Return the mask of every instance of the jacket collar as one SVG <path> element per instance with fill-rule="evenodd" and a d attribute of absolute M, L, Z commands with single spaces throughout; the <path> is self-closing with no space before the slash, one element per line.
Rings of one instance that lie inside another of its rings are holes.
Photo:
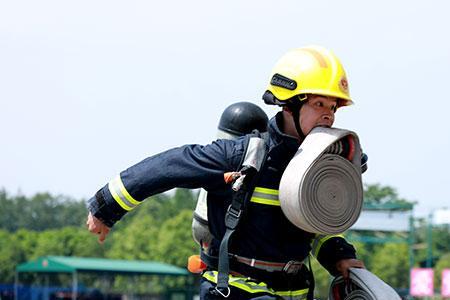
<path fill-rule="evenodd" d="M 298 149 L 300 145 L 298 139 L 292 136 L 286 134 L 282 132 L 283 116 L 282 112 L 278 112 L 269 122 L 268 130 L 270 137 L 271 142 L 270 149 L 281 146 L 285 149 L 283 150 L 286 151 L 295 153 Z"/>

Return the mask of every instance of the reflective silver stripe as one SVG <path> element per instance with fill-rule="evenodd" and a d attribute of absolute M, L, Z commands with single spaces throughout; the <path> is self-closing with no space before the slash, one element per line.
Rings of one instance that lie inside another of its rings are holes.
<path fill-rule="evenodd" d="M 241 166 L 250 166 L 254 168 L 258 171 L 259 171 L 264 160 L 264 159 L 266 152 L 265 150 L 266 144 L 263 138 L 257 137 L 251 137 L 248 143 L 244 161 Z"/>
<path fill-rule="evenodd" d="M 260 260 L 252 258 L 243 257 L 238 255 L 232 254 L 230 254 L 235 260 L 239 262 L 250 266 L 259 269 L 271 272 L 276 271 L 283 271 L 283 270 L 286 265 L 286 263 L 282 262 L 276 262 Z"/>
<path fill-rule="evenodd" d="M 273 195 L 265 194 L 257 192 L 254 192 L 252 196 L 255 197 L 263 198 L 267 199 L 278 200 L 278 196 L 277 195 Z"/>
<path fill-rule="evenodd" d="M 280 206 L 280 203 L 278 197 L 279 192 L 278 190 L 260 187 L 255 187 L 254 191 L 250 200 L 250 202 L 262 204 L 266 205 L 279 206 Z"/>
<path fill-rule="evenodd" d="M 308 257 L 303 261 L 291 260 L 287 262 L 276 262 L 270 261 L 260 260 L 253 258 L 249 258 L 230 253 L 230 256 L 240 263 L 242 263 L 258 269 L 264 270 L 269 272 L 278 271 L 283 271 L 289 274 L 295 274 L 304 266 L 304 262 Z"/>
<path fill-rule="evenodd" d="M 306 299 L 309 289 L 294 290 L 286 291 L 276 291 L 270 288 L 263 282 L 256 283 L 253 279 L 246 277 L 242 277 L 229 275 L 229 285 L 240 289 L 246 292 L 251 293 L 267 293 L 272 295 L 276 295 L 280 296 L 284 299 L 297 300 L 301 300 Z M 206 271 L 202 276 L 213 283 L 217 283 L 217 271 Z"/>
<path fill-rule="evenodd" d="M 121 179 L 119 174 L 117 177 L 116 177 L 108 183 L 108 188 L 111 194 L 117 203 L 125 210 L 129 211 L 133 209 L 138 205 L 141 203 L 133 198 L 128 192 L 123 184 L 122 180 Z"/>

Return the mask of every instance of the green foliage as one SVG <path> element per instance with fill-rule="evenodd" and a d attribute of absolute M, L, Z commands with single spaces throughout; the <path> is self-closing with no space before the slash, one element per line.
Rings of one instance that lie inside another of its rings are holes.
<path fill-rule="evenodd" d="M 319 262 L 315 259 L 317 258 L 312 257 L 311 262 L 311 267 L 313 271 L 315 283 L 315 287 L 314 294 L 317 299 L 327 299 L 328 297 L 328 293 L 331 281 L 332 281 L 333 277 L 329 274 L 327 270 L 321 266 Z"/>
<path fill-rule="evenodd" d="M 177 189 L 172 197 L 165 195 L 158 195 L 146 200 L 133 214 L 124 218 L 114 226 L 112 236 L 107 238 L 106 244 L 111 244 L 111 249 L 107 251 L 106 255 L 110 258 L 156 260 L 172 263 L 172 257 L 180 257 L 189 250 L 190 256 L 193 243 L 191 232 L 191 228 L 192 216 L 196 201 L 196 197 L 190 190 L 184 189 Z M 173 243 L 172 249 L 167 249 L 161 250 L 162 245 L 170 244 Z M 176 264 L 184 267 L 185 263 L 181 264 Z M 185 262 L 188 257 L 184 257 Z M 171 253 L 168 257 L 167 253 Z"/>
<path fill-rule="evenodd" d="M 126 227 L 117 228 L 113 228 L 111 236 L 107 237 L 105 245 L 111 244 L 111 248 L 106 253 L 107 258 L 124 259 L 151 260 L 155 259 L 155 251 L 158 240 L 158 233 L 159 227 L 158 222 L 154 219 L 153 215 L 147 214 L 143 214 L 140 212 L 135 215 L 133 219 L 129 221 Z"/>
<path fill-rule="evenodd" d="M 434 266 L 442 255 L 450 252 L 450 227 L 447 225 L 443 225 L 439 226 L 435 226 L 431 227 L 432 258 L 432 266 Z M 416 250 L 415 253 L 415 259 L 419 266 L 425 267 L 428 254 L 429 232 L 430 232 L 429 223 L 429 219 L 419 219 L 416 224 L 415 245 Z"/>
<path fill-rule="evenodd" d="M 14 246 L 16 255 L 16 260 L 15 262 L 17 265 L 28 260 L 32 257 L 36 247 L 39 237 L 39 232 L 32 231 L 25 229 L 20 229 L 15 232 L 10 234 L 11 242 Z"/>
<path fill-rule="evenodd" d="M 62 227 L 64 228 L 47 230 L 40 233 L 33 252 L 29 259 L 35 259 L 41 256 L 49 255 L 64 256 L 99 257 L 103 255 L 103 250 L 92 237 L 87 230 L 74 227 Z"/>
<path fill-rule="evenodd" d="M 166 220 L 162 225 L 158 235 L 157 252 L 156 260 L 161 261 L 181 267 L 186 267 L 188 257 L 198 252 L 198 247 L 193 240 L 191 231 L 192 217 L 192 211 L 184 208 L 178 215 L 173 218 Z M 166 255 L 171 252 L 170 256 Z"/>
<path fill-rule="evenodd" d="M 0 229 L 4 229 L 10 231 L 15 231 L 19 229 L 26 229 L 38 231 L 54 228 L 60 228 L 64 226 L 79 226 L 83 225 L 86 215 L 86 206 L 84 201 L 79 201 L 63 196 L 53 196 L 48 193 L 39 193 L 30 198 L 21 195 L 9 196 L 5 190 L 0 190 L 0 205 L 1 209 L 0 220 Z"/>
<path fill-rule="evenodd" d="M 191 231 L 192 216 L 196 201 L 195 195 L 187 189 L 177 189 L 172 197 L 165 195 L 157 195 L 145 201 L 133 214 L 126 217 L 115 225 L 111 236 L 107 238 L 106 245 L 112 245 L 106 253 L 107 258 L 148 260 L 159 261 L 185 268 L 189 255 L 196 254 L 198 250 L 193 241 Z M 147 290 L 160 291 L 167 287 L 173 288 L 186 286 L 186 278 L 145 278 L 133 278 L 133 284 L 136 290 L 141 292 Z M 130 278 L 116 278 L 113 289 L 120 290 L 127 290 L 130 283 Z"/>
<path fill-rule="evenodd" d="M 370 231 L 348 231 L 347 237 L 356 248 L 358 257 L 365 263 L 366 268 L 375 274 L 390 285 L 397 288 L 407 288 L 409 283 L 409 253 L 408 234 L 404 232 L 392 233 L 393 232 Z M 407 210 L 412 209 L 414 203 L 400 197 L 395 189 L 389 186 L 383 186 L 379 184 L 374 184 L 370 185 L 365 185 L 364 196 L 364 204 L 367 209 L 377 209 Z"/>
<path fill-rule="evenodd" d="M 441 283 L 442 277 L 442 271 L 445 269 L 450 269 L 450 251 L 441 256 L 439 260 L 438 260 L 434 269 L 435 270 L 434 274 L 435 286 L 442 286 L 442 281 Z"/>
<path fill-rule="evenodd" d="M 402 244 L 386 243 L 388 244 L 379 245 L 377 251 L 374 252 L 372 256 L 371 267 L 370 271 L 392 286 L 399 288 L 407 288 L 409 284 L 409 272 L 408 249 L 408 244 Z"/>
<path fill-rule="evenodd" d="M 13 282 L 14 276 L 14 269 L 17 262 L 17 258 L 15 253 L 14 244 L 11 236 L 8 232 L 4 230 L 0 230 L 0 277 L 3 282 Z"/>
<path fill-rule="evenodd" d="M 368 244 L 360 242 L 353 242 L 352 244 L 356 250 L 357 256 L 357 258 L 364 262 L 366 268 L 370 270 L 371 270 L 372 266 L 372 256 L 375 251 L 375 244 Z"/>
<path fill-rule="evenodd" d="M 78 201 L 62 196 L 55 197 L 47 193 L 41 193 L 29 198 L 20 195 L 12 196 L 0 189 L 0 282 L 12 283 L 14 279 L 14 269 L 19 264 L 46 255 L 55 255 L 147 260 L 160 261 L 184 267 L 189 256 L 198 252 L 197 245 L 192 241 L 191 230 L 192 215 L 197 197 L 190 190 L 178 189 L 174 192 L 153 196 L 127 215 L 115 225 L 104 244 L 99 244 L 96 236 L 89 233 L 84 226 L 87 212 L 84 201 Z M 359 258 L 363 260 L 368 269 L 393 286 L 398 287 L 408 287 L 409 266 L 407 244 L 377 244 L 354 242 Z M 167 287 L 178 287 L 186 285 L 186 279 L 166 279 L 142 277 L 132 278 L 117 278 L 111 287 L 113 290 L 122 291 L 134 286 L 137 291 L 163 290 Z M 441 269 L 450 267 L 450 232 L 448 227 L 433 227 L 433 255 L 440 258 L 436 265 L 436 276 L 439 281 Z M 376 205 L 383 204 L 412 203 L 399 197 L 396 191 L 391 187 L 376 185 L 365 185 L 365 201 Z M 323 299 L 327 297 L 331 276 L 313 259 L 312 264 L 316 281 L 316 295 Z M 416 243 L 423 244 L 426 240 L 426 222 L 419 223 L 417 231 Z M 105 282 L 100 276 L 94 276 L 87 281 L 100 288 Z M 426 251 L 416 251 L 416 261 L 425 257 Z M 373 237 L 384 237 L 385 233 L 372 232 Z M 406 236 L 397 236 L 406 240 Z"/>
<path fill-rule="evenodd" d="M 433 227 L 432 232 L 433 250 L 434 256 L 441 256 L 446 253 L 450 253 L 450 227 L 448 226 L 435 226 L 437 227 Z"/>
<path fill-rule="evenodd" d="M 411 205 L 415 203 L 407 200 L 400 197 L 397 192 L 393 187 L 387 186 L 382 186 L 379 184 L 366 184 L 364 190 L 364 205 L 396 205 L 400 206 L 411 207 Z"/>
<path fill-rule="evenodd" d="M 177 261 L 179 266 L 184 266 L 188 253 L 192 255 L 193 244 L 190 227 L 191 218 L 196 201 L 196 197 L 190 190 L 178 189 L 172 195 L 164 194 L 155 196 L 147 200 L 136 210 L 130 213 L 115 225 L 104 244 L 99 244 L 96 237 L 88 232 L 84 224 L 86 220 L 87 212 L 85 201 L 78 201 L 62 196 L 55 197 L 47 193 L 41 193 L 29 198 L 21 195 L 13 196 L 8 195 L 5 190 L 0 190 L 0 282 L 12 283 L 14 278 L 14 269 L 18 264 L 47 255 L 120 258 L 146 260 L 158 260 L 171 263 Z M 175 239 L 178 246 L 170 248 L 168 244 Z M 152 280 L 158 283 L 158 278 Z"/>

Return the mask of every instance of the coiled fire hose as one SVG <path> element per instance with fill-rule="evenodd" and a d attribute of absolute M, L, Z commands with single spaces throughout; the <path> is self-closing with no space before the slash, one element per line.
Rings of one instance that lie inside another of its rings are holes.
<path fill-rule="evenodd" d="M 342 129 L 334 128 L 316 127 L 308 134 L 284 172 L 280 182 L 279 197 L 282 211 L 291 222 L 298 227 L 308 232 L 322 234 L 336 234 L 344 232 L 356 222 L 361 212 L 363 201 L 363 192 L 361 174 L 361 150 L 358 137 L 354 132 Z"/>
<path fill-rule="evenodd" d="M 394 289 L 384 282 L 371 272 L 365 269 L 350 268 L 349 273 L 349 280 L 344 280 L 342 276 L 336 277 L 332 282 L 329 293 L 329 300 L 401 300 L 400 296 L 396 293 Z"/>

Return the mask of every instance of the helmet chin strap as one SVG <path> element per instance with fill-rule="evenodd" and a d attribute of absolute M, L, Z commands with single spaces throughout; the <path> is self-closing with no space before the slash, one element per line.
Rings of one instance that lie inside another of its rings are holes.
<path fill-rule="evenodd" d="M 296 102 L 291 102 L 288 106 L 289 109 L 291 110 L 293 119 L 297 133 L 298 133 L 299 139 L 302 142 L 305 138 L 306 137 L 302 130 L 301 131 L 300 120 L 300 110 L 304 103 L 304 101 L 294 101 Z"/>

